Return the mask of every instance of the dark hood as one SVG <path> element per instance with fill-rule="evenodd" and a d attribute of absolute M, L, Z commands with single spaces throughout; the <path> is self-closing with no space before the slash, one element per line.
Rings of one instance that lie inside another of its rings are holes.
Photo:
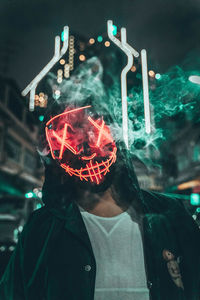
<path fill-rule="evenodd" d="M 113 198 L 119 206 L 132 206 L 138 215 L 142 215 L 146 210 L 144 202 L 143 197 L 134 169 L 133 163 L 131 158 L 124 144 L 121 143 L 118 147 L 117 156 L 116 162 L 110 172 L 107 176 L 106 181 L 102 186 L 98 186 L 96 190 L 94 188 L 94 192 L 101 194 L 103 190 L 111 186 L 112 194 Z M 56 210 L 62 210 L 69 206 L 71 203 L 76 202 L 77 197 L 81 197 L 80 192 L 77 187 L 78 187 L 77 178 L 74 178 L 74 176 L 70 176 L 64 172 L 56 165 L 46 165 L 45 172 L 45 181 L 43 187 L 43 201 L 46 206 L 51 209 Z M 89 187 L 90 191 L 93 190 Z"/>

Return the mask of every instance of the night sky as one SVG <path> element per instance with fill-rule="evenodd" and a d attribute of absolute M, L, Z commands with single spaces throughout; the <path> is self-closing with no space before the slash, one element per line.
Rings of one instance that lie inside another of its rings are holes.
<path fill-rule="evenodd" d="M 58 0 L 0 0 L 0 36 L 1 40 L 0 49 L 0 54 L 1 68 L 5 69 L 4 75 L 16 80 L 22 90 L 52 57 L 54 48 L 54 36 L 60 34 L 64 25 L 69 25 L 72 32 L 90 38 L 106 31 L 106 21 L 111 18 L 116 25 L 126 27 L 127 31 L 128 41 L 133 47 L 139 51 L 143 48 L 146 48 L 148 52 L 149 67 L 153 66 L 157 72 L 165 72 L 171 66 L 177 64 L 181 64 L 186 57 L 194 51 L 200 52 L 200 0 L 152 0 L 134 0 L 114 1 L 104 0 L 94 1 L 68 0 L 64 1 Z"/>

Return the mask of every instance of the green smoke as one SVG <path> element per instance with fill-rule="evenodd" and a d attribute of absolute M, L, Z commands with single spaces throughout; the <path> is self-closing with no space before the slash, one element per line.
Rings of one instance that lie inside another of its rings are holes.
<path fill-rule="evenodd" d="M 183 128 L 187 122 L 200 122 L 200 107 L 199 103 L 200 99 L 200 86 L 189 81 L 188 79 L 190 75 L 200 75 L 200 69 L 196 70 L 187 63 L 185 67 L 175 66 L 169 69 L 165 74 L 161 74 L 159 81 L 155 79 L 152 87 L 150 83 L 151 122 L 152 130 L 151 134 L 147 134 L 145 131 L 144 108 L 142 86 L 140 88 L 136 87 L 131 88 L 128 93 L 129 143 L 130 153 L 134 155 L 144 162 L 148 163 L 149 151 L 159 152 L 162 142 L 168 140 L 170 144 L 171 137 Z M 94 57 L 79 66 L 73 74 L 70 79 L 63 81 L 58 87 L 62 93 L 59 99 L 54 99 L 62 108 L 70 103 L 83 104 L 85 100 L 92 99 L 92 105 L 100 114 L 102 108 L 110 113 L 114 122 L 111 126 L 115 139 L 118 140 L 122 139 L 122 123 L 121 92 L 120 79 L 119 74 L 113 74 L 111 69 L 106 70 L 106 66 L 103 68 L 98 58 Z M 104 76 L 107 72 L 112 79 L 109 85 L 104 82 Z M 51 74 L 50 84 L 55 86 L 56 77 Z M 154 89 L 153 85 L 157 85 Z"/>

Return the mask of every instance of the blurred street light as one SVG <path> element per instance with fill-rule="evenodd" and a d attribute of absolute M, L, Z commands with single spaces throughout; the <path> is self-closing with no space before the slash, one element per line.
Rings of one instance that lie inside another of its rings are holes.
<path fill-rule="evenodd" d="M 105 47 L 109 47 L 110 46 L 110 42 L 108 41 L 105 42 Z"/>
<path fill-rule="evenodd" d="M 190 82 L 200 85 L 200 76 L 194 75 L 190 75 L 192 76 L 188 76 L 190 77 L 188 78 Z"/>
<path fill-rule="evenodd" d="M 151 70 L 148 72 L 150 77 L 155 77 L 155 72 L 152 70 Z"/>
<path fill-rule="evenodd" d="M 190 201 L 191 205 L 200 205 L 200 195 L 196 193 L 192 193 L 190 196 Z"/>
<path fill-rule="evenodd" d="M 30 198 L 34 197 L 34 193 L 31 191 L 25 194 L 25 198 Z"/>
<path fill-rule="evenodd" d="M 155 78 L 158 80 L 162 79 L 161 78 L 161 74 L 157 73 L 156 72 Z"/>
<path fill-rule="evenodd" d="M 94 38 L 90 38 L 89 41 L 90 44 L 94 44 L 95 43 L 95 39 Z"/>
<path fill-rule="evenodd" d="M 85 61 L 86 58 L 85 55 L 81 54 L 79 57 L 80 62 L 81 61 Z"/>
<path fill-rule="evenodd" d="M 103 41 L 103 37 L 102 36 L 98 36 L 97 40 L 98 42 L 102 42 Z"/>

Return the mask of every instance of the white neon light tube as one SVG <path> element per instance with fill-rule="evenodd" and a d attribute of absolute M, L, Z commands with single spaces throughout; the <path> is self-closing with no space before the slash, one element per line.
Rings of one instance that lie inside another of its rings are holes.
<path fill-rule="evenodd" d="M 60 37 L 58 36 L 55 37 L 55 44 L 54 55 L 47 65 L 43 68 L 40 72 L 31 82 L 22 92 L 22 95 L 25 96 L 30 92 L 30 100 L 29 109 L 30 107 L 33 112 L 34 108 L 33 97 L 35 97 L 35 91 L 37 87 L 38 84 L 41 80 L 60 59 L 66 52 L 68 48 L 69 40 L 69 28 L 70 27 L 66 26 L 64 28 L 64 40 L 62 48 L 60 50 Z"/>
<path fill-rule="evenodd" d="M 126 146 L 129 147 L 128 142 L 128 112 L 127 93 L 127 74 L 128 72 L 131 68 L 133 64 L 133 57 L 129 50 L 126 49 L 126 30 L 127 29 L 123 28 L 121 30 L 121 41 L 126 50 L 126 54 L 128 59 L 127 64 L 124 68 L 121 73 L 121 86 L 122 104 L 122 118 L 123 122 L 122 124 L 123 130 L 123 134 Z"/>
<path fill-rule="evenodd" d="M 143 91 L 144 107 L 145 125 L 146 133 L 150 134 L 151 130 L 151 125 L 150 110 L 149 95 L 148 78 L 147 58 L 147 53 L 145 49 L 144 48 L 141 52 L 142 73 L 143 87 Z"/>
<path fill-rule="evenodd" d="M 30 111 L 34 111 L 35 101 L 35 93 L 36 87 L 33 87 L 30 92 L 30 95 L 29 108 Z"/>
<path fill-rule="evenodd" d="M 60 55 L 59 59 L 65 54 L 68 48 L 69 40 L 69 28 L 68 26 L 64 26 L 64 31 L 63 29 L 64 33 L 64 36 L 63 47 L 61 48 Z"/>
<path fill-rule="evenodd" d="M 124 44 L 121 43 L 120 40 L 119 40 L 114 36 L 112 32 L 113 22 L 112 20 L 108 20 L 107 23 L 107 27 L 108 35 L 111 41 L 112 40 L 123 52 L 127 51 L 127 48 L 132 54 L 132 55 L 136 57 L 136 58 L 139 57 L 139 54 L 133 47 L 126 43 L 126 47 L 125 49 Z"/>
<path fill-rule="evenodd" d="M 128 72 L 131 68 L 133 64 L 133 56 L 134 54 L 137 58 L 140 54 L 129 45 L 127 43 L 126 33 L 126 29 L 125 28 L 121 28 L 121 41 L 119 40 L 115 37 L 114 36 L 112 32 L 113 23 L 110 19 L 107 23 L 108 35 L 111 41 L 112 40 L 127 56 L 127 60 L 128 58 L 127 64 L 124 68 L 121 73 L 121 87 L 122 107 L 122 119 L 123 137 L 127 148 L 129 148 L 128 141 L 128 114 L 127 93 L 127 74 Z"/>

